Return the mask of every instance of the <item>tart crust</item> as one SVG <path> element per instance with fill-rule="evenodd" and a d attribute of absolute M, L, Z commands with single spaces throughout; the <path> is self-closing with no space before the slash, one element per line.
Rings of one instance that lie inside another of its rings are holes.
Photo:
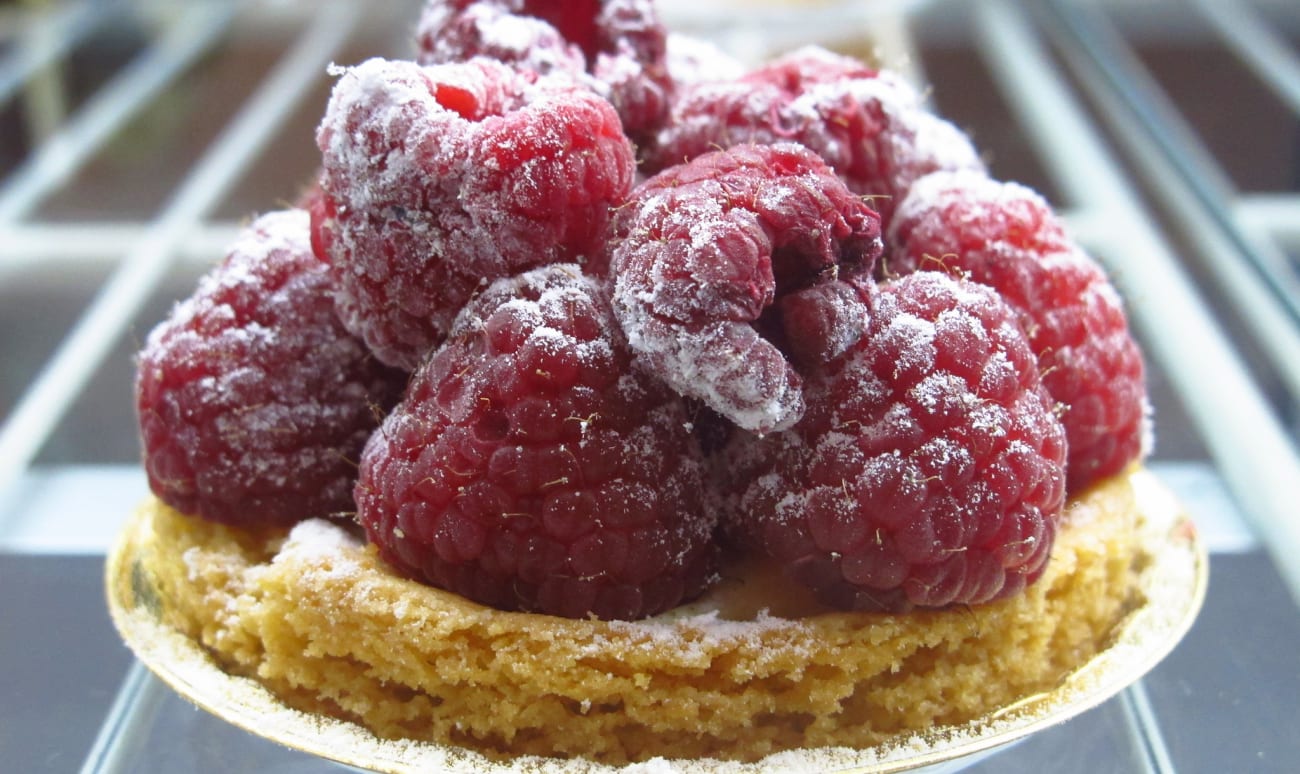
<path fill-rule="evenodd" d="M 463 751 L 481 761 L 518 761 L 521 756 L 580 759 L 610 766 L 654 759 L 752 761 L 813 748 L 883 749 L 931 730 L 990 723 L 1048 698 L 1106 650 L 1124 645 L 1131 681 L 1168 651 L 1190 624 L 1204 591 L 1204 554 L 1191 527 L 1152 476 L 1137 468 L 1083 493 L 1067 507 L 1047 573 L 1021 596 L 985 605 L 896 615 L 826 611 L 783 581 L 772 567 L 735 563 L 704 599 L 640 623 L 575 620 L 493 610 L 398 576 L 353 531 L 334 523 L 310 519 L 289 530 L 238 530 L 185 516 L 151 498 L 141 505 L 124 530 L 107 566 L 111 610 L 127 642 L 155 672 L 165 666 L 176 634 L 237 683 L 249 678 L 289 709 L 362 727 L 378 737 Z M 1125 633 L 1136 615 L 1157 616 L 1155 642 L 1129 642 Z M 1172 550 L 1184 559 L 1171 563 L 1160 558 Z M 1160 604 L 1160 595 L 1171 591 L 1176 604 Z"/>

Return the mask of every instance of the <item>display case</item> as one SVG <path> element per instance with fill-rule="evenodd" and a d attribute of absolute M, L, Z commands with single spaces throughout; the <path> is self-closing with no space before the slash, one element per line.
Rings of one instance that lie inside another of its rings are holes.
<path fill-rule="evenodd" d="M 994 175 L 1042 190 L 1117 282 L 1146 355 L 1157 439 L 1149 466 L 1178 495 L 1210 550 L 1210 588 L 1201 615 L 1183 642 L 1152 672 L 1095 709 L 986 755 L 944 763 L 942 769 L 999 772 L 1162 772 L 1295 771 L 1300 756 L 1300 477 L 1300 6 L 1280 0 L 1071 0 L 744 2 L 662 0 L 659 13 L 670 28 L 709 39 L 748 64 L 810 42 L 896 67 L 926 90 L 937 111 L 971 133 Z M 323 771 L 344 769 L 238 729 L 189 704 L 137 663 L 111 627 L 104 600 L 103 557 L 122 522 L 146 493 L 132 406 L 133 355 L 148 331 L 215 261 L 248 217 L 294 198 L 316 175 L 315 129 L 333 82 L 329 67 L 375 56 L 410 57 L 419 2 L 70 0 L 0 5 L 0 561 L 0 752 L 5 770 L 30 772 Z"/>

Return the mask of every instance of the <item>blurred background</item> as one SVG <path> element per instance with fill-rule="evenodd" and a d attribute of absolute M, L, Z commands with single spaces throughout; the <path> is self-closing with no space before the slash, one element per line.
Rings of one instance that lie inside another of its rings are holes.
<path fill-rule="evenodd" d="M 1300 771 L 1300 654 L 1300 457 L 1300 5 L 1291 0 L 758 1 L 660 0 L 660 15 L 670 30 L 703 37 L 750 64 L 808 42 L 896 67 L 927 89 L 936 110 L 972 134 L 995 176 L 1037 187 L 1059 208 L 1080 240 L 1106 264 L 1124 293 L 1148 358 L 1157 437 L 1153 465 L 1193 513 L 1212 551 L 1210 597 L 1192 634 L 1159 669 L 1113 702 L 976 765 L 980 771 Z M 10 771 L 188 771 L 250 770 L 319 771 L 321 766 L 196 713 L 142 673 L 113 634 L 102 602 L 102 555 L 129 509 L 145 495 L 131 397 L 132 355 L 148 331 L 218 258 L 243 221 L 292 200 L 313 179 L 318 161 L 313 135 L 333 81 L 326 68 L 375 56 L 410 57 L 419 1 L 195 0 L 0 2 L 0 697 L 0 751 Z"/>

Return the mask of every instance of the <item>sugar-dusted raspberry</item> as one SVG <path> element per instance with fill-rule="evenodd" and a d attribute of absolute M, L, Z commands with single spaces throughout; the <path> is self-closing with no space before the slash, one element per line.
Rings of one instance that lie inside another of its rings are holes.
<path fill-rule="evenodd" d="M 628 134 L 637 139 L 658 127 L 666 115 L 672 89 L 666 58 L 666 30 L 659 21 L 651 0 L 428 0 L 417 26 L 418 60 L 425 64 L 461 61 L 481 55 L 539 73 L 563 72 L 583 83 L 614 104 Z"/>
<path fill-rule="evenodd" d="M 684 395 L 698 399 L 738 425 L 761 433 L 790 426 L 804 411 L 799 375 L 779 345 L 798 340 L 798 355 L 814 358 L 842 351 L 865 326 L 866 301 L 849 280 L 866 282 L 881 248 L 878 216 L 811 152 L 796 144 L 744 145 L 701 156 L 690 163 L 666 170 L 638 186 L 615 217 L 610 244 L 614 310 L 638 357 L 648 369 Z M 796 311 L 783 321 L 780 300 L 796 292 L 803 296 L 786 307 Z"/>
<path fill-rule="evenodd" d="M 635 370 L 600 285 L 571 264 L 549 266 L 496 282 L 467 305 L 446 343 L 416 372 L 406 396 L 367 444 L 356 492 L 359 519 L 385 559 L 412 576 L 491 606 L 567 616 L 634 619 L 664 611 L 698 594 L 711 577 L 714 552 L 711 536 L 717 515 L 703 485 L 703 458 L 690 429 L 685 403 L 664 386 Z"/>
<path fill-rule="evenodd" d="M 649 169 L 675 164 L 709 151 L 742 143 L 797 142 L 817 152 L 846 182 L 854 192 L 869 197 L 887 225 L 893 208 L 916 178 L 940 169 L 982 169 L 982 163 L 968 138 L 960 130 L 925 109 L 922 96 L 895 72 L 877 71 L 853 59 L 810 46 L 772 61 L 733 81 L 703 83 L 682 90 L 649 156 Z"/>
<path fill-rule="evenodd" d="M 1037 365 L 1013 311 L 987 287 L 932 272 L 920 272 L 878 287 L 868 334 L 849 353 L 807 376 L 808 413 L 793 429 L 762 439 L 738 434 L 727 451 L 733 478 L 742 490 L 729 501 L 728 530 L 777 559 L 793 577 L 815 589 L 827 602 L 842 608 L 895 610 L 979 603 L 1014 594 L 1039 577 L 1045 568 L 1064 501 L 1065 434 L 1040 383 Z"/>
<path fill-rule="evenodd" d="M 910 194 L 901 202 L 887 234 L 891 248 L 877 270 L 883 275 L 910 273 L 919 270 L 935 270 L 953 273 L 984 271 L 990 264 L 1003 263 L 1027 272 L 1042 256 L 1072 249 L 1073 243 L 1049 203 L 1033 190 L 1013 182 L 998 181 L 978 171 L 942 172 L 919 179 Z"/>
<path fill-rule="evenodd" d="M 522 12 L 528 3 L 518 0 L 429 0 L 424 7 L 416 28 L 417 60 L 424 65 L 463 61 L 476 56 L 482 56 L 543 74 L 558 72 L 579 76 L 586 71 L 586 55 L 580 42 L 570 40 L 543 14 Z M 578 30 L 569 28 L 570 33 L 580 32 L 582 38 L 592 38 L 595 29 Z M 536 2 L 530 4 L 554 11 L 557 3 Z"/>
<path fill-rule="evenodd" d="M 204 278 L 191 298 L 176 306 L 169 319 L 153 330 L 139 356 L 135 388 L 146 470 L 151 488 L 161 500 L 182 511 L 233 525 L 286 524 L 302 518 L 351 512 L 356 465 L 364 442 L 377 423 L 376 415 L 397 401 L 406 375 L 379 365 L 335 317 L 327 268 L 310 251 L 308 213 L 298 209 L 263 215 L 245 229 L 222 263 Z"/>
<path fill-rule="evenodd" d="M 938 173 L 919 180 L 899 208 L 889 235 L 890 251 L 882 266 L 886 272 L 904 273 L 926 268 L 963 275 L 997 290 L 1017 312 L 1039 361 L 1046 389 L 1061 406 L 1069 444 L 1068 487 L 1071 493 L 1081 491 L 1095 481 L 1117 473 L 1142 455 L 1147 434 L 1148 409 L 1141 352 L 1131 333 L 1121 300 L 1101 268 L 1070 239 L 1046 200 L 1027 187 L 968 173 Z"/>
<path fill-rule="evenodd" d="M 743 64 L 709 40 L 678 32 L 670 32 L 667 37 L 666 66 L 675 90 L 705 82 L 732 80 L 741 77 L 746 70 Z"/>
<path fill-rule="evenodd" d="M 444 337 L 458 309 L 487 281 L 547 263 L 583 260 L 601 250 L 611 207 L 622 203 L 635 175 L 632 150 L 610 105 L 601 98 L 565 79 L 540 78 L 488 60 L 423 67 L 410 62 L 370 60 L 345 72 L 337 83 L 316 138 L 323 155 L 322 200 L 314 212 L 315 243 L 328 255 L 337 284 L 339 313 L 349 329 L 363 337 L 382 361 L 412 370 Z"/>

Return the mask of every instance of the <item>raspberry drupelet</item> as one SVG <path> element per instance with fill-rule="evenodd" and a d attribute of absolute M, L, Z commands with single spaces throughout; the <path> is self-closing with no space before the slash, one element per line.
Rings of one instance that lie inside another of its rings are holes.
<path fill-rule="evenodd" d="M 356 493 L 359 519 L 385 559 L 413 577 L 493 607 L 583 618 L 636 619 L 665 611 L 701 593 L 713 572 L 716 511 L 703 483 L 703 457 L 692 434 L 683 400 L 635 368 L 598 281 L 583 275 L 577 265 L 553 265 L 496 282 L 466 306 L 446 343 L 415 373 L 404 400 L 388 417 L 366 446 Z"/>
<path fill-rule="evenodd" d="M 783 564 L 787 572 L 837 608 L 903 611 L 912 608 L 982 603 L 1017 593 L 1045 570 L 1064 500 L 1065 434 L 1041 385 L 1036 363 L 1013 312 L 988 287 L 923 271 L 878 287 L 869 332 L 847 354 L 807 376 L 808 414 L 792 429 L 763 439 L 737 433 L 725 453 L 731 480 L 739 488 L 728 500 L 727 532 Z"/>
<path fill-rule="evenodd" d="M 705 82 L 682 90 L 649 155 L 648 170 L 673 165 L 710 151 L 743 143 L 797 142 L 818 154 L 856 193 L 869 198 L 887 226 L 893 210 L 915 180 L 935 170 L 984 168 L 966 134 L 926 109 L 922 95 L 895 72 L 875 70 L 854 59 L 807 46 L 762 66 L 734 80 Z"/>
<path fill-rule="evenodd" d="M 994 288 L 1018 314 L 1038 360 L 1045 388 L 1060 405 L 1069 443 L 1068 490 L 1078 493 L 1094 482 L 1116 474 L 1143 455 L 1147 444 L 1149 411 L 1141 351 L 1131 333 L 1121 300 L 1102 269 L 1071 240 L 1046 200 L 1027 187 L 969 172 L 939 172 L 920 180 L 900 206 L 889 233 L 890 248 L 881 272 L 901 274 L 922 269 L 958 274 Z"/>
<path fill-rule="evenodd" d="M 482 60 L 425 67 L 413 63 L 372 60 L 345 71 L 337 83 L 316 137 L 323 156 L 320 200 L 313 210 L 314 242 L 332 265 L 340 317 L 385 363 L 411 370 L 443 339 L 461 306 L 488 281 L 547 263 L 585 260 L 602 249 L 610 208 L 623 202 L 634 177 L 634 153 L 610 104 L 571 81 L 518 72 L 503 63 Z"/>
<path fill-rule="evenodd" d="M 665 119 L 673 90 L 667 59 L 667 32 L 658 19 L 653 3 L 648 0 L 429 0 L 417 25 L 418 60 L 425 64 L 463 61 L 475 56 L 484 56 L 541 74 L 564 73 L 613 103 L 628 135 L 639 141 L 649 136 Z"/>
<path fill-rule="evenodd" d="M 360 451 L 382 411 L 397 401 L 406 375 L 378 364 L 336 318 L 327 268 L 310 249 L 308 215 L 301 209 L 266 214 L 247 226 L 222 263 L 201 281 L 195 293 L 152 331 L 139 355 L 135 388 L 145 467 L 151 488 L 160 499 L 182 512 L 237 526 L 284 525 L 306 518 L 352 513 L 351 493 Z"/>
<path fill-rule="evenodd" d="M 741 427 L 761 433 L 791 426 L 804 411 L 800 376 L 791 358 L 803 364 L 817 363 L 843 351 L 865 330 L 871 270 L 881 249 L 878 216 L 811 152 L 797 144 L 740 145 L 667 170 L 639 185 L 615 217 L 610 245 L 614 311 L 644 367 L 685 396 L 697 399 Z"/>

